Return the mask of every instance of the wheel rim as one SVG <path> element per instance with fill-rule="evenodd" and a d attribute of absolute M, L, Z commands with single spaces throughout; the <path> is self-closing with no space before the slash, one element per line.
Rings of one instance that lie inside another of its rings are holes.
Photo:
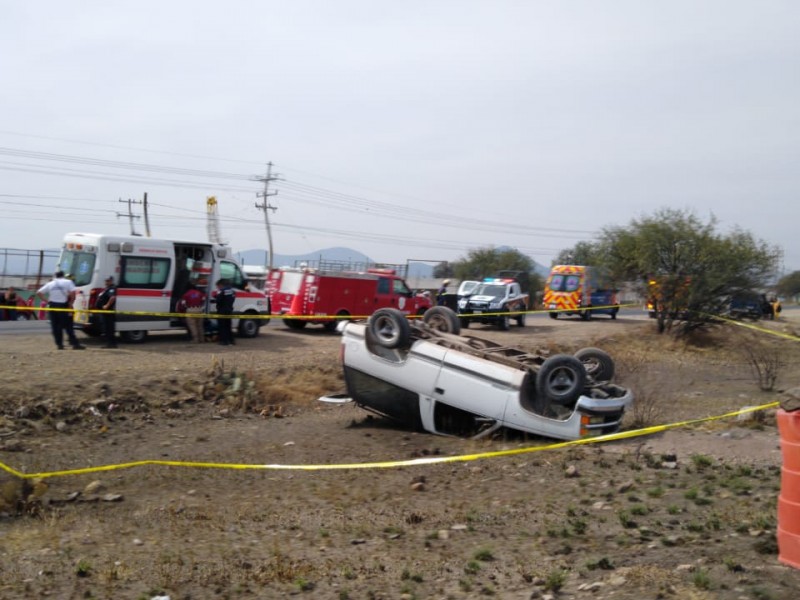
<path fill-rule="evenodd" d="M 380 316 L 377 320 L 374 330 L 377 336 L 385 343 L 393 343 L 399 338 L 399 330 L 392 319 L 388 317 Z"/>
<path fill-rule="evenodd" d="M 564 396 L 571 392 L 577 385 L 577 379 L 576 375 L 572 369 L 565 367 L 560 367 L 555 369 L 549 375 L 546 382 L 549 390 L 556 396 Z"/>
<path fill-rule="evenodd" d="M 446 320 L 443 316 L 437 314 L 430 316 L 427 323 L 431 329 L 441 331 L 448 331 L 448 324 Z"/>

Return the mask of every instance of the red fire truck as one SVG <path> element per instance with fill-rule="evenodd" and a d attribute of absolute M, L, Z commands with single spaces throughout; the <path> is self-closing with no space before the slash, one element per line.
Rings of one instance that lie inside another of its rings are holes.
<path fill-rule="evenodd" d="M 335 330 L 338 321 L 348 318 L 366 318 L 378 309 L 388 307 L 395 308 L 408 315 L 421 315 L 432 305 L 429 296 L 413 293 L 402 278 L 393 269 L 369 269 L 363 272 L 347 271 L 331 271 L 308 268 L 294 268 L 284 267 L 270 272 L 268 290 L 272 315 L 281 315 L 285 324 L 292 329 L 302 329 L 309 323 L 322 325 L 329 330 Z"/>

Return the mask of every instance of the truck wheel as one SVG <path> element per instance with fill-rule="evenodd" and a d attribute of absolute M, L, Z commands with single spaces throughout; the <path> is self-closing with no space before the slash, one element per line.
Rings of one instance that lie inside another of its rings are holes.
<path fill-rule="evenodd" d="M 445 306 L 434 306 L 425 311 L 423 317 L 423 321 L 432 329 L 443 332 L 458 335 L 461 329 L 461 323 L 456 313 L 451 309 Z"/>
<path fill-rule="evenodd" d="M 508 331 L 510 328 L 508 315 L 503 315 L 499 317 L 498 318 L 498 325 L 500 330 L 504 331 Z"/>
<path fill-rule="evenodd" d="M 370 316 L 367 326 L 372 338 L 380 345 L 387 348 L 396 348 L 408 345 L 410 338 L 410 327 L 403 313 L 396 309 L 392 308 L 383 308 L 378 310 Z"/>
<path fill-rule="evenodd" d="M 563 406 L 568 406 L 574 404 L 580 396 L 586 384 L 587 374 L 582 362 L 573 356 L 559 354 L 546 359 L 537 372 L 535 385 L 537 394 L 549 402 Z"/>
<path fill-rule="evenodd" d="M 248 318 L 241 318 L 238 322 L 237 332 L 240 337 L 245 338 L 254 338 L 259 334 L 260 324 L 256 319 Z"/>
<path fill-rule="evenodd" d="M 617 318 L 617 313 L 618 315 L 619 308 L 613 308 L 611 314 L 611 319 L 614 320 Z"/>
<path fill-rule="evenodd" d="M 468 329 L 470 324 L 470 323 L 469 319 L 463 318 L 459 318 L 460 326 L 463 329 Z"/>
<path fill-rule="evenodd" d="M 345 310 L 341 310 L 336 313 L 338 318 L 327 321 L 324 325 L 324 329 L 330 332 L 334 332 L 341 321 L 347 320 L 343 318 L 351 314 Z"/>
<path fill-rule="evenodd" d="M 551 319 L 558 319 L 559 315 L 559 313 L 557 312 L 550 312 L 549 315 Z"/>
<path fill-rule="evenodd" d="M 516 320 L 518 327 L 525 327 L 525 320 L 526 316 L 524 313 L 515 318 L 517 319 Z"/>
<path fill-rule="evenodd" d="M 143 330 L 135 330 L 133 331 L 126 331 L 120 332 L 120 336 L 123 341 L 130 343 L 143 343 L 147 336 L 147 331 Z"/>
<path fill-rule="evenodd" d="M 306 327 L 307 323 L 307 320 L 301 319 L 296 319 L 284 318 L 283 323 L 289 328 L 295 330 L 300 330 Z"/>
<path fill-rule="evenodd" d="M 584 366 L 588 376 L 596 381 L 609 381 L 613 378 L 615 371 L 615 363 L 609 354 L 602 350 L 597 348 L 587 347 L 577 351 L 574 355 Z"/>
<path fill-rule="evenodd" d="M 585 310 L 580 311 L 580 318 L 585 321 L 586 321 L 590 320 L 591 316 L 591 311 L 587 309 L 583 309 Z"/>

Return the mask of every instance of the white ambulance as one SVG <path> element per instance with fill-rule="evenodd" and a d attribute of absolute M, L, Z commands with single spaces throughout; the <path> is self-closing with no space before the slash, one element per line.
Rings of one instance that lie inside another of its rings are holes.
<path fill-rule="evenodd" d="M 183 319 L 177 314 L 178 302 L 190 283 L 197 285 L 209 298 L 218 279 L 227 279 L 236 291 L 234 313 L 243 316 L 233 321 L 233 326 L 241 337 L 256 337 L 261 325 L 267 322 L 257 317 L 269 314 L 267 297 L 262 291 L 252 288 L 229 247 L 205 242 L 186 242 L 134 236 L 121 236 L 86 233 L 70 233 L 65 236 L 58 268 L 73 279 L 77 288 L 74 320 L 76 328 L 91 336 L 101 335 L 102 331 L 100 315 L 87 312 L 95 308 L 96 299 L 105 286 L 104 280 L 112 275 L 117 285 L 117 330 L 126 342 L 142 342 L 149 331 L 185 329 Z M 206 312 L 213 312 L 213 304 L 210 311 L 207 300 Z"/>

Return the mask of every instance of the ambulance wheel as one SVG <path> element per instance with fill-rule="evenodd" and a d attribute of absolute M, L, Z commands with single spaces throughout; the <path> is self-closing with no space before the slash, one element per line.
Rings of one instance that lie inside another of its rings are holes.
<path fill-rule="evenodd" d="M 393 308 L 381 308 L 371 315 L 368 321 L 367 328 L 372 338 L 380 345 L 386 348 L 396 348 L 408 345 L 410 338 L 410 326 L 404 314 L 398 310 Z"/>
<path fill-rule="evenodd" d="M 432 329 L 443 332 L 458 335 L 461 329 L 461 324 L 457 315 L 453 310 L 445 306 L 434 306 L 425 311 L 423 317 L 423 321 Z"/>
<path fill-rule="evenodd" d="M 324 329 L 328 331 L 332 332 L 336 331 L 338 324 L 344 320 L 347 320 L 344 318 L 351 314 L 345 310 L 341 310 L 335 315 L 339 318 L 328 320 L 324 325 Z"/>
<path fill-rule="evenodd" d="M 555 312 L 550 312 L 549 315 L 551 319 L 558 319 L 559 315 L 559 313 Z"/>
<path fill-rule="evenodd" d="M 306 327 L 308 321 L 301 319 L 296 319 L 284 318 L 283 323 L 289 328 L 293 330 L 300 330 Z"/>
<path fill-rule="evenodd" d="M 537 372 L 535 386 L 537 394 L 546 401 L 561 406 L 569 406 L 575 403 L 580 396 L 586 384 L 587 378 L 586 370 L 582 362 L 574 356 L 559 354 L 546 359 Z"/>
<path fill-rule="evenodd" d="M 615 371 L 615 363 L 609 354 L 602 350 L 597 348 L 588 347 L 579 350 L 573 355 L 582 362 L 588 375 L 596 381 L 609 381 L 613 378 Z"/>
<path fill-rule="evenodd" d="M 133 331 L 126 331 L 120 332 L 120 336 L 122 340 L 128 343 L 143 343 L 147 336 L 147 331 L 143 330 L 135 330 Z"/>
<path fill-rule="evenodd" d="M 244 319 L 239 319 L 237 331 L 238 335 L 243 338 L 254 338 L 259 334 L 260 324 L 258 320 L 250 318 L 242 318 Z"/>

